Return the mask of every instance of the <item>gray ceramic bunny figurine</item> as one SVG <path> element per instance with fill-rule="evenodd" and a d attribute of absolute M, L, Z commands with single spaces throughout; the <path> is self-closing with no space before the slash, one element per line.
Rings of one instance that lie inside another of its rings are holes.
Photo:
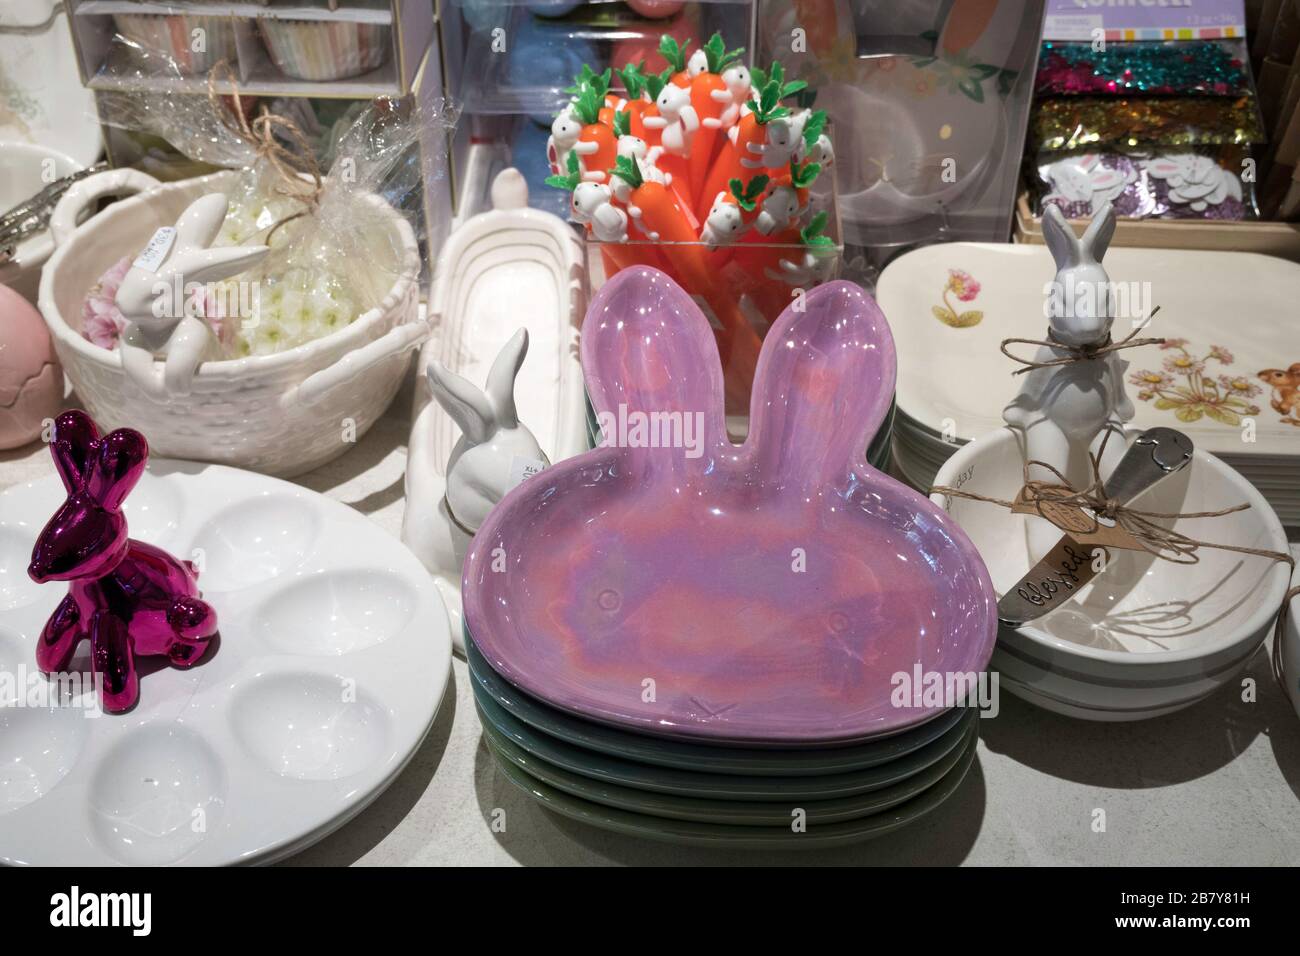
<path fill-rule="evenodd" d="M 1008 425 L 1022 432 L 1027 459 L 1045 462 L 1058 469 L 1076 489 L 1085 488 L 1094 480 L 1088 452 L 1096 451 L 1105 432 L 1119 432 L 1107 445 L 1101 472 L 1105 477 L 1125 451 L 1124 424 L 1134 417 L 1134 408 L 1126 393 L 1123 376 L 1128 364 L 1113 351 L 1094 359 L 1030 370 L 1025 376 L 1018 395 L 1002 412 Z M 1114 210 L 1108 203 L 1095 215 L 1081 239 L 1077 238 L 1058 207 L 1049 204 L 1042 219 L 1045 238 L 1058 268 L 1054 281 L 1048 288 L 1049 339 L 1064 346 L 1102 346 L 1108 341 L 1115 316 L 1109 278 L 1101 262 L 1116 228 Z M 1060 537 L 1061 531 L 1042 518 L 1027 518 L 1030 563 L 1040 561 Z M 1040 362 L 1071 356 L 1070 349 L 1041 345 L 1033 360 Z M 1049 471 L 1031 468 L 1031 478 L 1053 480 Z"/>

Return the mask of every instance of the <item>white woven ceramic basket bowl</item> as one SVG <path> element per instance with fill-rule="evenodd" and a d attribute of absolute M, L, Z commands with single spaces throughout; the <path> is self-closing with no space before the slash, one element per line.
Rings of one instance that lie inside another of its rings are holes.
<path fill-rule="evenodd" d="M 56 207 L 50 226 L 56 247 L 42 274 L 39 301 L 59 358 L 84 407 L 104 429 L 127 426 L 143 431 L 158 456 L 215 462 L 287 477 L 313 469 L 348 450 L 388 407 L 400 385 L 413 349 L 428 335 L 427 325 L 418 319 L 420 259 L 414 231 L 380 196 L 370 195 L 392 234 L 377 243 L 373 274 L 399 276 L 377 305 L 340 331 L 279 354 L 203 363 L 194 378 L 190 395 L 153 398 L 124 373 L 117 351 L 104 350 L 82 337 L 80 325 L 84 298 L 98 278 L 122 257 L 140 250 L 158 227 L 172 224 L 191 201 L 233 185 L 236 174 L 227 172 L 165 185 L 137 171 L 124 168 L 89 177 L 71 188 Z M 78 226 L 77 218 L 102 196 L 138 192 Z M 392 261 L 380 261 L 391 248 L 401 251 Z"/>

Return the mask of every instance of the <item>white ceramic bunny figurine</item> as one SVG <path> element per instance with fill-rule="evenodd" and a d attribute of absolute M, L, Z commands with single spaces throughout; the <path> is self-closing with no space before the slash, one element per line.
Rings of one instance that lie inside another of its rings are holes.
<path fill-rule="evenodd" d="M 187 207 L 170 231 L 159 230 L 125 275 L 116 294 L 116 305 L 128 323 L 118 349 L 125 374 L 149 394 L 161 399 L 189 394 L 198 365 L 215 353 L 215 334 L 203 320 L 189 313 L 192 284 L 203 284 L 236 275 L 260 263 L 269 251 L 267 246 L 210 248 L 224 221 L 228 207 L 227 195 L 214 193 L 202 197 Z M 161 378 L 153 367 L 156 354 L 165 357 Z"/>
<path fill-rule="evenodd" d="M 502 349 L 491 366 L 484 391 L 432 360 L 425 371 L 433 396 L 463 431 L 448 460 L 446 501 L 456 525 L 472 536 L 492 509 L 517 482 L 550 464 L 531 431 L 518 420 L 514 399 L 514 382 L 529 347 L 527 328 L 520 328 Z"/>
<path fill-rule="evenodd" d="M 1002 412 L 1007 424 L 1023 433 L 1027 460 L 1043 461 L 1059 470 L 1075 489 L 1084 489 L 1094 480 L 1088 452 L 1095 452 L 1107 431 L 1119 432 L 1107 445 L 1101 472 L 1104 478 L 1125 451 L 1124 423 L 1132 419 L 1135 409 L 1126 394 L 1123 375 L 1128 364 L 1114 351 L 1101 357 L 1028 371 L 1018 395 Z M 1045 237 L 1058 269 L 1048 297 L 1049 340 L 1068 346 L 1102 346 L 1108 341 L 1115 316 L 1108 275 L 1100 263 L 1116 228 L 1113 207 L 1108 202 L 1093 218 L 1082 238 L 1077 238 L 1057 206 L 1048 206 L 1042 218 Z M 1038 562 L 1060 538 L 1062 531 L 1040 517 L 1027 518 L 1030 563 Z M 1041 345 L 1034 359 L 1037 363 L 1071 356 L 1070 349 Z M 1045 469 L 1033 468 L 1031 478 L 1055 480 Z"/>

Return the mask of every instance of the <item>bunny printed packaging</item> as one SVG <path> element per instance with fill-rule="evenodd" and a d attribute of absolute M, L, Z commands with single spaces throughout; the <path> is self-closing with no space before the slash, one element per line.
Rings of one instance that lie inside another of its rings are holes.
<path fill-rule="evenodd" d="M 1107 203 L 1113 204 L 1116 214 L 1125 218 L 1200 219 L 1241 220 L 1257 217 L 1253 183 L 1241 176 L 1250 154 L 1244 146 L 1194 149 L 1142 150 L 1096 150 L 1085 152 L 1044 152 L 1039 155 L 1036 169 L 1039 181 L 1039 211 L 1049 205 L 1058 206 L 1068 219 L 1089 218 Z"/>

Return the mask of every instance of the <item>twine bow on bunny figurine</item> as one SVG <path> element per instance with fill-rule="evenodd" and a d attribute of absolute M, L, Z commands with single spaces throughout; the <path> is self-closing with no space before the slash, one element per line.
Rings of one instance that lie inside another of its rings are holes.
<path fill-rule="evenodd" d="M 109 713 L 125 712 L 137 702 L 140 693 L 137 659 L 144 656 L 165 656 L 173 667 L 188 668 L 200 661 L 217 632 L 216 611 L 200 598 L 195 567 L 156 547 L 130 538 L 121 505 L 144 471 L 148 455 L 147 441 L 138 431 L 122 428 L 101 437 L 94 422 L 83 411 L 64 412 L 55 422 L 50 448 L 68 497 L 45 526 L 35 544 L 27 574 L 35 582 L 67 581 L 70 588 L 47 622 L 37 644 L 37 665 L 46 674 L 66 671 L 82 639 L 91 641 L 91 667 L 102 688 L 102 704 Z"/>
<path fill-rule="evenodd" d="M 1101 475 L 1109 474 L 1127 447 L 1123 440 L 1106 447 L 1105 438 L 1114 431 L 1122 438 L 1135 410 L 1126 393 L 1123 376 L 1128 363 L 1118 356 L 1120 350 L 1164 341 L 1157 338 L 1135 338 L 1144 321 L 1120 343 L 1112 342 L 1111 331 L 1115 318 L 1110 279 L 1101 263 L 1116 228 L 1115 214 L 1109 202 L 1094 217 L 1082 237 L 1077 238 L 1058 207 L 1048 206 L 1043 217 L 1043 231 L 1057 268 L 1048 299 L 1048 336 L 1045 340 L 1009 339 L 1002 343 L 1003 353 L 1024 366 L 1025 380 L 1018 393 L 1002 412 L 1007 425 L 1022 433 L 1029 479 L 1052 480 L 1059 476 L 1075 489 L 1087 487 L 1092 477 L 1091 454 L 1104 453 L 1099 463 Z M 1030 565 L 1044 558 L 1060 537 L 1060 530 L 1044 519 L 1032 516 L 1026 519 Z M 1013 342 L 1039 346 L 1033 360 L 1017 358 L 1006 349 Z"/>

